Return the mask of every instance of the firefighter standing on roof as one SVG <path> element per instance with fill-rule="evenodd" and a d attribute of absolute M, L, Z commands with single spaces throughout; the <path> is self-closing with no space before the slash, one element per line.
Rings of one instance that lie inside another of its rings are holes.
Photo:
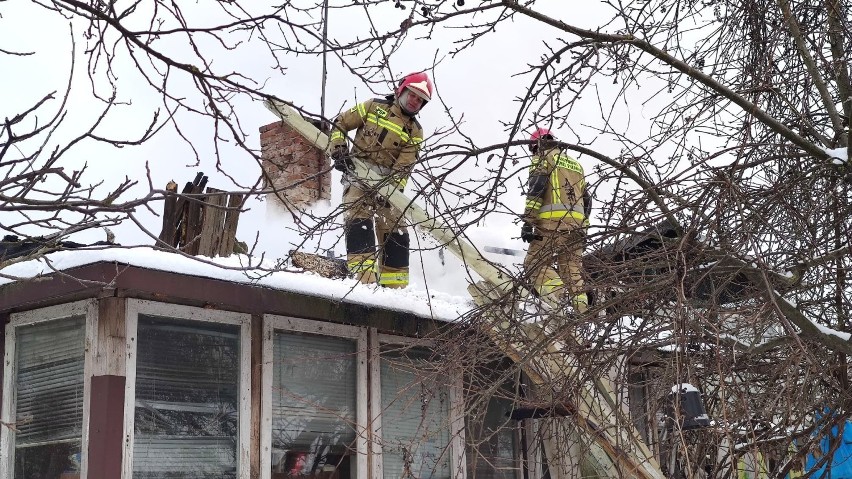
<path fill-rule="evenodd" d="M 344 173 L 343 205 L 345 209 L 345 230 L 348 270 L 363 283 L 378 283 L 384 287 L 405 288 L 409 281 L 409 234 L 403 217 L 388 204 L 386 200 L 348 179 L 353 167 L 351 155 L 361 160 L 369 167 L 403 190 L 411 170 L 418 159 L 418 154 L 424 131 L 415 116 L 431 98 L 434 87 L 425 72 L 406 75 L 399 84 L 394 95 L 383 98 L 377 98 L 358 104 L 337 117 L 330 137 L 329 152 L 335 168 Z M 348 148 L 345 132 L 356 130 L 351 153 Z M 376 237 L 380 246 L 376 252 Z"/>
<path fill-rule="evenodd" d="M 591 199 L 587 191 L 583 167 L 575 159 L 565 154 L 550 131 L 540 127 L 530 137 L 530 148 L 533 153 L 521 236 L 523 241 L 530 243 L 524 263 L 526 273 L 533 283 L 537 292 L 543 296 L 565 295 L 567 282 L 567 292 L 575 311 L 582 314 L 588 309 L 588 298 L 585 292 L 582 271 L 582 258 L 585 234 L 591 207 Z M 552 274 L 554 262 L 557 267 L 558 275 Z"/>

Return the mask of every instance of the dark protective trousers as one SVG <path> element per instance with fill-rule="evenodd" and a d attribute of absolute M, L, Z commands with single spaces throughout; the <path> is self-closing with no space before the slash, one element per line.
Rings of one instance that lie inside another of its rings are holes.
<path fill-rule="evenodd" d="M 359 186 L 350 184 L 344 189 L 343 200 L 347 254 L 347 265 L 350 273 L 362 283 L 378 283 L 383 286 L 393 288 L 405 288 L 409 282 L 409 235 L 405 221 L 398 212 L 385 203 L 377 201 L 374 194 L 362 190 Z"/>

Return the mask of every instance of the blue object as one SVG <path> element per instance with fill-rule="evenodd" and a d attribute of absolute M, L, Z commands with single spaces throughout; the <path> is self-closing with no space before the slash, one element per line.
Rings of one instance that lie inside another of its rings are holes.
<path fill-rule="evenodd" d="M 816 466 L 825 455 L 830 451 L 832 443 L 838 436 L 840 428 L 836 425 L 832 427 L 829 434 L 824 434 L 820 441 L 820 457 L 818 458 L 811 453 L 807 454 L 805 470 L 813 473 L 811 477 L 817 479 L 852 479 L 852 421 L 846 420 L 843 427 L 841 442 L 838 446 L 830 462 L 830 472 L 828 469 L 829 461 L 825 461 L 818 469 Z"/>

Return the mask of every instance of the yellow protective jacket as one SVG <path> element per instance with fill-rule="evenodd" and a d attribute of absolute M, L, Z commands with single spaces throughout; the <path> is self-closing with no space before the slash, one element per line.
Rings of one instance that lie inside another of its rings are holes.
<path fill-rule="evenodd" d="M 406 115 L 394 100 L 375 98 L 359 104 L 340 114 L 335 121 L 329 144 L 329 153 L 340 147 L 347 147 L 346 132 L 357 129 L 353 141 L 352 155 L 377 167 L 381 173 L 394 175 L 403 187 L 412 167 L 416 163 L 420 146 L 423 140 L 423 130 L 416 118 Z"/>
<path fill-rule="evenodd" d="M 591 209 L 591 200 L 587 192 L 584 171 L 581 164 L 558 148 L 543 149 L 533 156 L 530 168 L 526 205 L 523 219 L 544 230 L 559 231 L 588 226 L 588 215 Z"/>

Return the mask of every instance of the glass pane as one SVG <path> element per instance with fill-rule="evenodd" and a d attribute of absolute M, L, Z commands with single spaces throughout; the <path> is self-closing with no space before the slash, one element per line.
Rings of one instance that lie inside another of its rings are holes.
<path fill-rule="evenodd" d="M 429 351 L 411 349 L 403 351 L 383 348 L 380 364 L 382 419 L 381 441 L 383 448 L 382 458 L 385 479 L 413 478 L 424 479 L 449 479 L 450 438 L 449 431 L 449 397 L 446 373 L 437 370 L 431 360 Z"/>
<path fill-rule="evenodd" d="M 181 479 L 236 478 L 237 454 L 239 412 L 239 326 L 193 321 L 186 321 L 140 316 L 138 323 L 137 342 L 135 428 L 133 459 L 133 478 L 138 479 Z"/>
<path fill-rule="evenodd" d="M 499 397 L 495 395 L 488 399 L 484 412 L 481 407 L 476 407 L 467 419 L 467 442 L 468 476 L 477 479 L 515 479 L 518 470 L 517 453 L 517 422 L 509 418 L 513 405 L 513 401 L 505 397 Z"/>
<path fill-rule="evenodd" d="M 85 330 L 85 317 L 74 317 L 16 328 L 17 376 L 15 454 L 15 478 L 20 479 L 52 479 L 77 477 L 80 471 L 84 380 Z"/>
<path fill-rule="evenodd" d="M 346 479 L 355 478 L 356 436 L 356 341 L 346 339 L 282 332 L 276 332 L 274 339 L 273 387 L 272 394 L 272 479 L 303 478 Z"/>

